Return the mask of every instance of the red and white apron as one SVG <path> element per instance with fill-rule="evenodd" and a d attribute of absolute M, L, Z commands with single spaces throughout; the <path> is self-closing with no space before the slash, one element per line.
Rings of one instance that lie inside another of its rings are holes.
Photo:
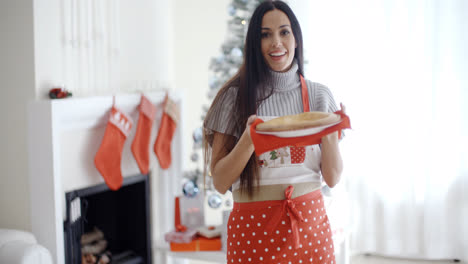
<path fill-rule="evenodd" d="M 282 263 L 286 264 L 307 263 L 335 263 L 334 251 L 330 224 L 327 216 L 321 191 L 317 190 L 295 198 L 291 198 L 294 190 L 293 186 L 289 186 L 285 191 L 285 200 L 262 201 L 242 203 L 235 202 L 228 221 L 227 256 L 227 263 Z M 307 89 L 304 78 L 300 76 L 304 111 L 310 111 Z M 263 148 L 270 149 L 269 140 L 263 140 L 265 135 L 255 134 L 255 125 L 251 125 L 251 134 L 254 142 L 260 140 Z M 257 156 L 265 151 L 258 151 L 259 144 L 255 145 Z"/>
<path fill-rule="evenodd" d="M 334 249 L 332 238 L 332 232 L 325 208 L 321 191 L 319 190 L 291 199 L 293 187 L 289 186 L 285 192 L 286 199 L 282 200 L 250 202 L 246 203 L 235 203 L 227 225 L 228 230 L 227 247 L 227 263 L 279 263 L 283 264 L 298 263 L 335 263 Z"/>

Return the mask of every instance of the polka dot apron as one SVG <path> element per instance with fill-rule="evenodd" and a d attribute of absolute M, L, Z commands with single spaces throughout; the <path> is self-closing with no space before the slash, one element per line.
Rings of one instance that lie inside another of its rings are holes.
<path fill-rule="evenodd" d="M 335 263 L 334 252 L 331 229 L 324 205 L 322 194 L 319 190 L 291 199 L 294 187 L 290 185 L 285 191 L 285 199 L 281 200 L 250 202 L 246 203 L 235 203 L 228 222 L 227 255 L 227 263 L 279 263 L 283 264 L 294 263 Z"/>
<path fill-rule="evenodd" d="M 282 264 L 311 263 L 317 264 L 327 263 L 334 264 L 335 260 L 331 229 L 324 205 L 322 194 L 319 190 L 291 199 L 294 187 L 290 185 L 285 191 L 285 200 L 262 201 L 242 203 L 235 202 L 228 223 L 227 254 L 227 263 L 278 263 Z M 307 89 L 304 78 L 300 75 L 301 81 L 302 98 L 304 111 L 310 111 Z"/>

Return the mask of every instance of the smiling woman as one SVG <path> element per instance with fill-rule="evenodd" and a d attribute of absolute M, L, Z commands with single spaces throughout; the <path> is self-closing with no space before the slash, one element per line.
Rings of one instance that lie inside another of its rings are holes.
<path fill-rule="evenodd" d="M 280 263 L 335 263 L 332 233 L 320 187 L 323 181 L 332 187 L 339 181 L 342 168 L 342 162 L 338 144 L 338 132 L 325 133 L 319 137 L 321 144 L 309 142 L 300 146 L 274 147 L 272 151 L 263 153 L 257 148 L 255 152 L 249 127 L 255 122 L 257 115 L 263 119 L 314 111 L 327 113 L 338 111 L 331 92 L 326 86 L 304 79 L 301 28 L 294 14 L 287 4 L 281 1 L 264 1 L 254 11 L 249 24 L 244 50 L 244 61 L 237 74 L 221 88 L 208 111 L 204 123 L 205 160 L 210 169 L 214 185 L 219 192 L 224 193 L 229 189 L 233 190 L 234 206 L 229 218 L 227 240 L 227 262 Z"/>

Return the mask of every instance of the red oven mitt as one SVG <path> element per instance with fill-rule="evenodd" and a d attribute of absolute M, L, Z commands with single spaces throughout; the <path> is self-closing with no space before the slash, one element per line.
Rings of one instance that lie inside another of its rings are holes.
<path fill-rule="evenodd" d="M 321 144 L 321 138 L 326 135 L 338 131 L 339 133 L 339 138 L 341 138 L 341 130 L 351 128 L 350 124 L 350 120 L 348 116 L 341 110 L 333 112 L 341 116 L 341 120 L 338 124 L 328 127 L 317 133 L 309 135 L 297 137 L 279 137 L 272 135 L 268 135 L 257 133 L 255 128 L 259 124 L 265 122 L 258 117 L 250 127 L 251 137 L 255 148 L 255 152 L 257 156 L 261 155 L 263 153 L 287 146 L 291 146 L 300 147 L 317 144 Z"/>

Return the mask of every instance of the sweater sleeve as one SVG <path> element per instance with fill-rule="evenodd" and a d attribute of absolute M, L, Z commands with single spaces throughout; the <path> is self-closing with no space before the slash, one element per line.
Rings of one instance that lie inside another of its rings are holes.
<path fill-rule="evenodd" d="M 233 115 L 236 111 L 236 107 L 237 87 L 230 87 L 224 95 L 221 95 L 216 102 L 213 102 L 210 110 L 211 112 L 205 120 L 204 125 L 204 130 L 206 135 L 210 138 L 212 138 L 212 136 L 215 131 L 220 133 L 234 136 L 239 137 L 238 131 L 233 126 Z M 210 144 L 213 142 L 209 142 Z"/>

